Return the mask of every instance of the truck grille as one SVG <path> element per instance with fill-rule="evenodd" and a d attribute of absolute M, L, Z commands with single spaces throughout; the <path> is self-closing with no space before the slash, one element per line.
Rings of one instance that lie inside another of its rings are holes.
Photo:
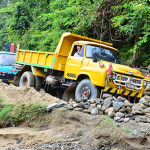
<path fill-rule="evenodd" d="M 142 88 L 142 80 L 134 78 L 121 75 L 116 74 L 116 78 L 113 80 L 114 84 L 117 84 L 122 85 L 129 88 L 138 89 Z"/>

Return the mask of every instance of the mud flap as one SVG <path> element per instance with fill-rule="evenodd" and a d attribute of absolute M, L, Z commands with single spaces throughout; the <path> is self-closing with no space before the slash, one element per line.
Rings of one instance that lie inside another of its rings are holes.
<path fill-rule="evenodd" d="M 79 82 L 76 82 L 72 83 L 72 85 L 68 88 L 66 89 L 63 95 L 62 100 L 67 101 L 68 102 L 70 98 L 75 98 L 75 90 L 78 83 Z"/>

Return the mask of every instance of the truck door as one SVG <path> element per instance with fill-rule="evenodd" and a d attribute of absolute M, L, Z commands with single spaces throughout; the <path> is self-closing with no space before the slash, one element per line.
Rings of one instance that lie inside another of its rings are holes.
<path fill-rule="evenodd" d="M 74 45 L 74 47 L 71 56 L 70 54 L 66 62 L 65 68 L 65 72 L 64 77 L 66 78 L 75 80 L 80 71 L 80 69 L 82 65 L 84 57 L 84 46 L 80 45 Z M 79 51 L 80 49 L 80 53 Z"/>

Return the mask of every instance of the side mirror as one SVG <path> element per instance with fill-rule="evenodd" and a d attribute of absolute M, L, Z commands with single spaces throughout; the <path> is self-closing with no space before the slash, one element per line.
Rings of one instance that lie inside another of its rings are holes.
<path fill-rule="evenodd" d="M 93 55 L 93 62 L 97 62 L 98 53 L 96 52 L 94 52 Z"/>

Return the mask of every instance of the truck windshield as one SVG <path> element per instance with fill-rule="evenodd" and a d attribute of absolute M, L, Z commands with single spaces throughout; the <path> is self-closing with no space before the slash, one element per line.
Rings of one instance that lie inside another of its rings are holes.
<path fill-rule="evenodd" d="M 11 54 L 0 54 L 0 65 L 5 66 L 9 66 L 13 64 L 15 59 L 15 55 Z"/>
<path fill-rule="evenodd" d="M 120 59 L 119 52 L 113 50 L 98 46 L 92 45 L 87 45 L 86 48 L 86 56 L 87 58 L 91 58 L 93 57 L 93 53 L 96 52 L 98 53 L 98 59 L 108 61 L 114 63 L 120 63 Z"/>

